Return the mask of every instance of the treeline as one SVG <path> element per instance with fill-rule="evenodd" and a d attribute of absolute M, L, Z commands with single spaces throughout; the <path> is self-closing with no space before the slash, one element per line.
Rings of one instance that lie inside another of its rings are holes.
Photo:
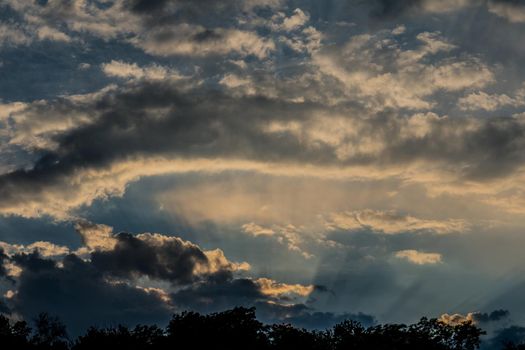
<path fill-rule="evenodd" d="M 68 338 L 66 327 L 57 319 L 43 313 L 34 320 L 32 329 L 25 321 L 10 322 L 8 318 L 0 315 L 0 349 L 79 350 L 125 349 L 129 350 L 184 349 L 204 349 L 210 347 L 218 349 L 229 349 L 270 350 L 274 349 L 329 350 L 370 350 L 395 350 L 399 349 L 414 350 L 471 350 L 479 348 L 481 335 L 485 333 L 471 322 L 452 326 L 433 319 L 422 318 L 418 323 L 411 325 L 392 324 L 363 327 L 359 322 L 345 321 L 323 331 L 311 331 L 284 324 L 265 325 L 257 320 L 254 308 L 236 308 L 228 311 L 206 315 L 193 312 L 186 312 L 174 315 L 166 328 L 140 325 L 133 328 L 122 326 L 102 329 L 91 327 L 85 334 L 73 339 Z M 508 344 L 505 349 L 525 349 L 524 347 Z"/>

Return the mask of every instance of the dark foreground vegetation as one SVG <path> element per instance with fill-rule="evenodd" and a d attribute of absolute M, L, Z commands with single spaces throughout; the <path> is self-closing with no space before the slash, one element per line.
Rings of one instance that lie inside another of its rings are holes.
<path fill-rule="evenodd" d="M 105 329 L 91 328 L 83 335 L 75 339 L 68 339 L 66 328 L 59 320 L 46 314 L 39 315 L 34 321 L 32 329 L 25 321 L 11 322 L 5 316 L 0 316 L 0 349 L 51 349 L 55 350 L 114 349 L 140 350 L 145 349 L 203 349 L 211 347 L 218 349 L 299 349 L 304 350 L 313 349 L 324 350 L 355 349 L 392 350 L 396 349 L 419 350 L 464 350 L 477 349 L 480 344 L 480 336 L 485 332 L 471 323 L 453 326 L 442 323 L 435 319 L 421 319 L 418 323 L 411 325 L 380 325 L 366 328 L 353 321 L 345 321 L 325 331 L 310 331 L 283 324 L 265 325 L 256 319 L 255 309 L 236 308 L 229 311 L 207 315 L 191 312 L 175 314 L 165 329 L 154 326 L 138 326 L 131 328 L 120 326 Z M 505 349 L 525 349 L 524 347 L 508 344 Z"/>

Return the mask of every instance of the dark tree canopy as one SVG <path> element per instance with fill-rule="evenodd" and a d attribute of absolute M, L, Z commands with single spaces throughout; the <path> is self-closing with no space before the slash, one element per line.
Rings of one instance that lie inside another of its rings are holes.
<path fill-rule="evenodd" d="M 411 325 L 391 324 L 363 327 L 360 323 L 350 320 L 339 323 L 332 328 L 322 331 L 311 331 L 286 324 L 266 325 L 257 320 L 254 308 L 236 308 L 227 311 L 205 315 L 194 312 L 185 312 L 174 315 L 165 329 L 154 326 L 139 325 L 133 328 L 123 326 L 101 329 L 93 327 L 74 340 L 68 338 L 65 326 L 58 319 L 45 314 L 39 315 L 34 321 L 33 330 L 23 321 L 12 322 L 4 316 L 0 316 L 0 348 L 4 349 L 74 350 L 103 349 L 107 348 L 114 349 L 141 350 L 201 348 L 210 347 L 224 349 L 276 350 L 281 349 L 324 350 L 395 350 L 399 349 L 414 350 L 473 350 L 479 348 L 481 335 L 485 333 L 474 324 L 468 322 L 453 326 L 441 322 L 436 319 L 423 318 L 418 323 Z M 505 350 L 522 349 L 521 345 L 507 344 Z"/>

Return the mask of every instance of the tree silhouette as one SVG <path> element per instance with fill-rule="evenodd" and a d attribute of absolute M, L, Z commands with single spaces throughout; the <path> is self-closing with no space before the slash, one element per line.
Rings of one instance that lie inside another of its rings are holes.
<path fill-rule="evenodd" d="M 344 321 L 325 331 L 311 331 L 295 327 L 289 324 L 266 325 L 257 320 L 254 308 L 240 308 L 206 315 L 194 312 L 183 312 L 174 315 L 165 330 L 153 325 L 141 325 L 131 328 L 121 325 L 116 327 L 102 329 L 91 327 L 73 342 L 68 341 L 66 328 L 56 317 L 52 317 L 45 313 L 39 315 L 34 321 L 33 332 L 24 321 L 13 322 L 6 317 L 0 315 L 0 349 L 43 350 L 95 350 L 100 349 L 157 350 L 200 348 L 271 350 L 299 349 L 304 350 L 471 350 L 479 348 L 481 335 L 485 333 L 472 323 L 467 322 L 456 325 L 449 325 L 434 319 L 422 318 L 418 323 L 410 325 L 398 324 L 391 324 L 363 327 L 360 323 L 350 320 Z M 525 350 L 525 345 L 509 344 L 504 345 L 503 350 Z"/>
<path fill-rule="evenodd" d="M 9 320 L 9 319 L 2 315 L 0 315 L 0 348 L 11 349 L 28 349 L 29 345 L 28 338 L 31 330 L 25 321 L 18 321 L 12 325 Z"/>
<path fill-rule="evenodd" d="M 164 337 L 164 332 L 156 326 L 148 326 L 138 325 L 132 331 L 122 325 L 115 328 L 103 329 L 90 328 L 85 335 L 78 337 L 72 348 L 74 350 L 87 350 L 96 349 L 97 347 L 117 349 L 141 350 L 150 349 L 155 349 L 160 348 Z"/>
<path fill-rule="evenodd" d="M 45 313 L 40 313 L 34 321 L 35 327 L 35 332 L 32 337 L 31 342 L 37 349 L 66 350 L 69 348 L 66 327 L 57 317 L 53 317 Z"/>
<path fill-rule="evenodd" d="M 295 348 L 305 350 L 323 350 L 332 348 L 332 340 L 330 331 L 318 332 L 313 332 L 296 328 L 288 324 L 281 325 L 273 325 L 269 328 L 268 337 L 272 349 L 293 349 Z"/>
<path fill-rule="evenodd" d="M 167 340 L 184 346 L 194 346 L 198 348 L 212 344 L 220 348 L 235 349 L 267 349 L 268 345 L 266 333 L 266 327 L 256 319 L 255 312 L 255 308 L 235 308 L 228 311 L 206 315 L 190 312 L 174 315 L 167 328 Z"/>

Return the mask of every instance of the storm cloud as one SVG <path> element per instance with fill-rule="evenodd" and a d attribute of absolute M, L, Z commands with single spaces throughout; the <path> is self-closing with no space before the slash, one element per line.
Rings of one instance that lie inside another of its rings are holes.
<path fill-rule="evenodd" d="M 23 270 L 18 282 L 17 295 L 9 302 L 17 312 L 30 319 L 40 312 L 49 312 L 59 316 L 71 329 L 74 335 L 92 325 L 107 326 L 122 323 L 130 324 L 142 322 L 152 323 L 159 322 L 164 322 L 169 318 L 170 310 L 161 299 L 159 295 L 153 292 L 149 293 L 145 291 L 123 283 L 110 283 L 104 279 L 103 274 L 90 264 L 73 255 L 69 255 L 62 260 L 63 267 L 58 267 L 55 263 L 33 254 L 29 255 L 16 256 L 14 260 Z"/>
<path fill-rule="evenodd" d="M 269 321 L 276 322 L 291 317 L 290 310 L 296 310 L 289 322 L 310 322 L 311 327 L 328 325 L 348 315 L 318 314 L 302 303 L 313 291 L 324 293 L 324 288 L 320 287 L 286 284 L 263 278 L 258 279 L 239 276 L 239 272 L 248 270 L 250 265 L 234 263 L 228 260 L 220 250 L 205 251 L 193 244 L 177 238 L 156 234 L 142 234 L 135 236 L 124 233 L 113 235 L 107 231 L 106 239 L 112 239 L 116 241 L 113 247 L 99 245 L 86 257 L 84 247 L 74 253 L 61 256 L 42 257 L 37 249 L 27 254 L 23 246 L 13 247 L 10 255 L 4 255 L 4 265 L 9 262 L 20 271 L 12 278 L 16 291 L 5 300 L 5 312 L 16 312 L 28 319 L 43 311 L 57 315 L 70 326 L 74 334 L 84 331 L 88 326 L 108 326 L 116 324 L 155 323 L 165 323 L 173 312 L 185 310 L 198 310 L 205 313 L 223 310 L 237 306 L 260 306 L 260 314 Z M 85 234 L 87 230 L 104 229 L 83 224 L 77 228 Z M 361 314 L 354 317 L 369 317 Z"/>

